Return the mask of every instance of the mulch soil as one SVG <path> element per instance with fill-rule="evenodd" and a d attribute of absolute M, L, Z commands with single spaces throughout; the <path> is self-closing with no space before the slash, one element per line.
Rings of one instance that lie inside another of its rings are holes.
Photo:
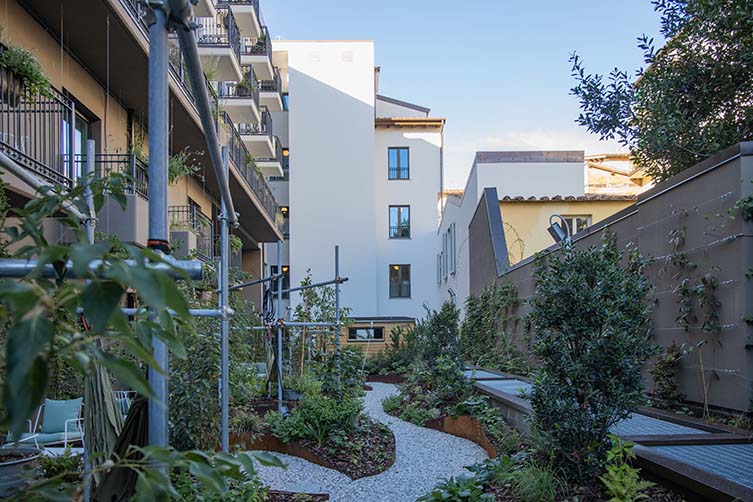
<path fill-rule="evenodd" d="M 288 492 L 284 491 L 270 490 L 267 502 L 322 502 L 329 501 L 329 495 L 325 494 L 308 494 Z"/>
<path fill-rule="evenodd" d="M 302 440 L 297 443 L 312 452 L 316 455 L 332 464 L 335 469 L 345 474 L 352 479 L 357 479 L 377 474 L 386 470 L 394 463 L 395 455 L 395 439 L 391 430 L 382 424 L 362 419 L 360 426 L 346 437 L 331 436 L 321 447 L 315 440 Z"/>
<path fill-rule="evenodd" d="M 571 491 L 566 497 L 558 499 L 563 502 L 571 502 L 576 499 L 579 502 L 609 502 L 610 498 L 600 488 L 580 487 Z M 655 502 L 683 502 L 686 500 L 682 496 L 662 486 L 657 485 L 650 488 L 644 492 L 647 496 L 644 500 Z M 497 502 L 519 502 L 519 498 L 513 492 L 509 486 L 502 486 L 496 485 L 486 489 L 484 492 L 494 494 Z"/>

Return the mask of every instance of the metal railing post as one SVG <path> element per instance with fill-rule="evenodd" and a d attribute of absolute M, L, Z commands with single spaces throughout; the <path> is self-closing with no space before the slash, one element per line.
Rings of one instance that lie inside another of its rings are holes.
<path fill-rule="evenodd" d="M 221 203 L 220 268 L 220 294 L 221 328 L 221 447 L 223 452 L 227 453 L 229 449 L 229 329 L 228 313 L 229 303 L 229 216 L 223 199 Z M 226 177 L 229 173 L 228 164 L 228 152 L 227 147 L 223 146 L 221 152 L 222 164 Z"/>
<path fill-rule="evenodd" d="M 150 50 L 148 63 L 149 153 L 149 173 L 148 190 L 150 195 L 149 210 L 149 247 L 169 253 L 167 205 L 168 119 L 168 42 L 167 13 L 158 5 L 154 5 L 153 10 L 154 17 L 149 29 Z M 149 400 L 148 419 L 148 445 L 167 447 L 168 443 L 168 388 L 169 356 L 165 343 L 155 337 L 153 341 L 153 353 L 159 368 L 149 367 L 149 381 L 156 398 Z"/>
<path fill-rule="evenodd" d="M 94 209 L 93 195 L 90 184 L 93 180 L 93 175 L 95 168 L 95 140 L 88 139 L 86 145 L 86 154 L 84 178 L 87 184 L 85 195 L 88 211 L 87 217 L 85 221 L 87 237 L 89 245 L 94 244 L 96 217 Z"/>

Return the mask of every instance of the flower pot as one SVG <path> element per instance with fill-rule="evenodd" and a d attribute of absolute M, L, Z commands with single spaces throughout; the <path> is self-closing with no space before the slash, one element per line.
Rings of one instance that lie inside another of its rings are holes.
<path fill-rule="evenodd" d="M 10 70 L 4 67 L 0 67 L 0 101 L 7 103 L 11 107 L 17 107 L 21 100 L 23 88 L 22 81 L 15 76 Z"/>
<path fill-rule="evenodd" d="M 23 486 L 26 482 L 23 476 L 24 470 L 36 468 L 41 452 L 39 449 L 31 447 L 18 447 L 16 448 L 6 448 L 0 449 L 0 498 L 6 497 Z"/>

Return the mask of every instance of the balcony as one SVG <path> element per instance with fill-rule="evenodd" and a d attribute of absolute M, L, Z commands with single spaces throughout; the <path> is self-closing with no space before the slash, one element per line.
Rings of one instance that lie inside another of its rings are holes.
<path fill-rule="evenodd" d="M 232 12 L 228 9 L 218 9 L 216 17 L 198 18 L 194 19 L 198 25 L 196 32 L 198 50 L 204 72 L 209 80 L 226 81 L 240 81 L 244 77 L 240 67 L 241 55 L 241 43 L 240 34 Z"/>
<path fill-rule="evenodd" d="M 235 123 L 258 123 L 261 117 L 258 109 L 259 99 L 259 85 L 252 67 L 248 66 L 243 68 L 245 73 L 243 80 L 239 82 L 217 82 L 217 93 L 220 105 L 228 114 Z"/>
<path fill-rule="evenodd" d="M 4 70 L 0 70 L 0 151 L 28 170 L 42 180 L 51 184 L 73 187 L 76 176 L 76 168 L 70 156 L 66 155 L 70 150 L 70 145 L 76 145 L 75 130 L 69 126 L 75 122 L 75 107 L 73 102 L 55 89 L 50 89 L 50 96 L 38 95 L 30 100 L 23 96 L 21 81 L 14 75 Z M 5 49 L 0 45 L 0 53 Z"/>
<path fill-rule="evenodd" d="M 230 162 L 244 182 L 245 187 L 253 194 L 264 209 L 264 215 L 276 228 L 279 233 L 282 224 L 281 215 L 278 205 L 261 172 L 257 172 L 253 165 L 254 160 L 241 137 L 240 133 L 227 113 L 223 112 L 223 122 L 228 136 L 227 141 L 228 155 Z M 231 192 L 241 188 L 236 183 L 231 183 Z M 239 200 L 239 196 L 233 193 L 234 200 Z M 236 208 L 243 217 L 242 209 Z M 248 220 L 243 220 L 245 225 Z"/>
<path fill-rule="evenodd" d="M 262 32 L 257 38 L 244 38 L 243 45 L 241 51 L 241 62 L 245 65 L 252 65 L 259 79 L 264 80 L 272 80 L 274 77 L 272 62 L 272 48 L 271 39 L 267 28 L 263 26 Z"/>
<path fill-rule="evenodd" d="M 170 228 L 170 238 L 173 249 L 173 255 L 177 258 L 195 257 L 209 263 L 213 263 L 213 247 L 213 221 L 196 206 L 187 205 L 185 206 L 168 206 L 168 213 Z"/>
<path fill-rule="evenodd" d="M 273 128 L 271 114 L 268 110 L 262 108 L 260 123 L 239 123 L 238 130 L 243 141 L 250 154 L 255 158 L 263 158 L 265 159 L 272 158 L 275 153 L 275 144 L 273 134 Z"/>
<path fill-rule="evenodd" d="M 259 0 L 220 0 L 217 5 L 222 8 L 229 8 L 232 12 L 236 20 L 237 24 L 242 36 L 246 37 L 257 38 L 262 32 L 262 27 L 260 22 L 259 7 Z"/>
<path fill-rule="evenodd" d="M 193 13 L 195 17 L 214 17 L 216 14 L 216 9 L 214 4 L 214 0 L 198 0 L 196 4 L 193 7 Z"/>
<path fill-rule="evenodd" d="M 278 68 L 273 68 L 273 79 L 269 80 L 263 80 L 259 81 L 259 94 L 260 104 L 265 106 L 268 110 L 276 112 L 283 111 L 282 86 L 281 77 Z"/>
<path fill-rule="evenodd" d="M 254 158 L 254 162 L 263 175 L 267 177 L 281 177 L 284 175 L 282 167 L 282 161 L 283 157 L 282 148 L 278 138 L 274 136 L 273 140 L 275 147 L 274 153 L 270 157 L 264 158 Z"/>

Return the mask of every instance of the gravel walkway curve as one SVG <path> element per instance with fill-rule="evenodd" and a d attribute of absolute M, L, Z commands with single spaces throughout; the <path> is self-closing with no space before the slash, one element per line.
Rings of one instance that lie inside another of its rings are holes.
<path fill-rule="evenodd" d="M 386 471 L 377 475 L 353 481 L 345 475 L 299 458 L 275 453 L 289 466 L 285 469 L 257 466 L 261 480 L 275 489 L 294 491 L 329 493 L 331 502 L 402 502 L 414 501 L 431 490 L 440 478 L 471 474 L 463 467 L 488 459 L 486 452 L 473 442 L 437 431 L 408 423 L 385 413 L 381 405 L 382 399 L 397 392 L 396 385 L 381 383 L 369 383 L 373 388 L 364 399 L 365 410 L 372 418 L 390 426 L 394 434 L 396 442 L 396 459 L 394 465 Z"/>

